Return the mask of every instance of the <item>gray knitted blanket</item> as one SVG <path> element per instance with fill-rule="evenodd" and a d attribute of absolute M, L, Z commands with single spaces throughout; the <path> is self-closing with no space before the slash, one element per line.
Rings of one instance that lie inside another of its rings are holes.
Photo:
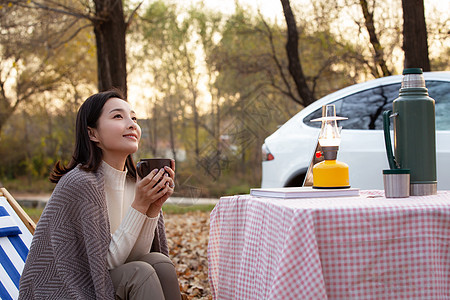
<path fill-rule="evenodd" d="M 20 281 L 19 299 L 114 299 L 114 290 L 107 266 L 107 253 L 111 237 L 104 188 L 104 178 L 101 172 L 94 173 L 83 171 L 76 167 L 61 178 L 54 191 L 38 223 Z M 161 213 L 151 251 L 158 251 L 168 255 L 168 250 L 163 218 Z"/>

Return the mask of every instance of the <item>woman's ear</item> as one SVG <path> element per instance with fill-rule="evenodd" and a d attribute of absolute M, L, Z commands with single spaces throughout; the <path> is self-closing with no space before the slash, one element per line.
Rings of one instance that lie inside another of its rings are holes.
<path fill-rule="evenodd" d="M 95 142 L 99 142 L 99 141 L 96 135 L 97 135 L 97 130 L 96 132 L 95 128 L 88 127 L 88 134 L 91 141 Z"/>

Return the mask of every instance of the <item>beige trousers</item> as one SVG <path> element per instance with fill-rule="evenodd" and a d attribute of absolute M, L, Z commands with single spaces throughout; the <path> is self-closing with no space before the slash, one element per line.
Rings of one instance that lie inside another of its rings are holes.
<path fill-rule="evenodd" d="M 114 298 L 123 300 L 134 299 L 138 300 L 142 299 L 155 300 L 180 300 L 181 298 L 178 281 L 174 265 L 168 257 L 158 252 L 153 252 L 145 255 L 137 261 L 130 262 L 109 271 L 116 293 Z"/>

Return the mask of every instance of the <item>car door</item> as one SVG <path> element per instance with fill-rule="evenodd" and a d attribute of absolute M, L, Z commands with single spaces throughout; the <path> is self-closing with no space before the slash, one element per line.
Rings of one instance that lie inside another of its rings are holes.
<path fill-rule="evenodd" d="M 437 169 L 438 190 L 450 190 L 450 81 L 437 81 L 439 80 L 431 81 L 432 80 L 425 82 L 429 91 L 429 95 L 435 100 L 436 132 Z"/>

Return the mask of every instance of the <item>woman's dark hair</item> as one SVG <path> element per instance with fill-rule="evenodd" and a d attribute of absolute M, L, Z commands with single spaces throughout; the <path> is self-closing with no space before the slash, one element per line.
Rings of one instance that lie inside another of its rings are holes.
<path fill-rule="evenodd" d="M 75 148 L 71 159 L 67 166 L 63 166 L 60 161 L 56 163 L 51 173 L 49 178 L 52 183 L 57 183 L 63 175 L 73 169 L 79 164 L 81 164 L 81 170 L 96 172 L 102 161 L 102 150 L 89 138 L 88 127 L 93 128 L 97 128 L 97 122 L 101 114 L 104 104 L 111 98 L 119 98 L 126 101 L 122 93 L 116 89 L 106 91 L 98 93 L 88 97 L 78 110 L 76 122 Z M 131 155 L 128 155 L 126 162 L 126 166 L 128 171 L 127 175 L 136 179 L 136 169 Z"/>

